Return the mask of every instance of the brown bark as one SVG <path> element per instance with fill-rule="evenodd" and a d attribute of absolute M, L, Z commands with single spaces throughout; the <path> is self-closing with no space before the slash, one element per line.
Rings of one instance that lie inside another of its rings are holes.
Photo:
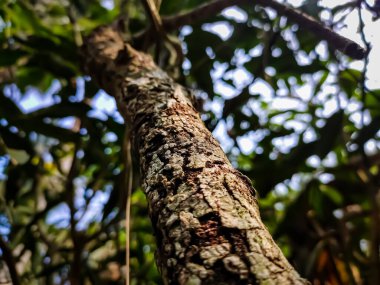
<path fill-rule="evenodd" d="M 119 35 L 113 29 L 102 27 L 93 32 L 86 40 L 83 50 L 85 70 L 96 80 L 102 88 L 115 97 L 120 111 L 127 121 L 131 124 L 134 146 L 139 155 L 143 185 L 149 204 L 149 209 L 158 247 L 157 254 L 158 264 L 165 283 L 171 284 L 308 284 L 298 274 L 287 261 L 261 221 L 255 196 L 255 191 L 248 178 L 233 168 L 217 142 L 205 127 L 193 105 L 192 95 L 190 91 L 177 84 L 154 64 L 150 56 L 136 51 L 124 43 Z"/>

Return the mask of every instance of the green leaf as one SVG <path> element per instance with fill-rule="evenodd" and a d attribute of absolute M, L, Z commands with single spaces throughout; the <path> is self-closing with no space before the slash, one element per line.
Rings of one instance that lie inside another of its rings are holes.
<path fill-rule="evenodd" d="M 367 125 L 360 129 L 356 136 L 353 140 L 352 143 L 357 144 L 362 147 L 367 141 L 375 137 L 380 128 L 380 116 L 376 116 L 378 117 L 373 118 L 371 122 Z"/>
<path fill-rule="evenodd" d="M 235 112 L 240 108 L 247 103 L 251 96 L 249 92 L 249 88 L 247 87 L 245 88 L 244 88 L 240 94 L 235 97 L 231 98 L 232 99 L 225 100 L 223 111 L 223 117 L 225 117 L 229 115 L 233 112 Z"/>
<path fill-rule="evenodd" d="M 327 185 L 320 185 L 320 189 L 322 193 L 337 205 L 341 205 L 344 199 L 343 198 L 342 194 L 339 192 L 334 188 Z"/>
<path fill-rule="evenodd" d="M 22 50 L 2 49 L 4 50 L 0 50 L 0 66 L 10 66 L 16 64 L 18 60 L 28 54 L 28 53 Z"/>
<path fill-rule="evenodd" d="M 317 140 L 316 149 L 315 153 L 322 159 L 331 151 L 336 143 L 338 137 L 340 137 L 343 125 L 344 112 L 340 109 L 338 112 L 334 113 L 331 117 L 327 119 L 325 124 L 322 128 L 318 130 L 319 135 L 319 139 Z"/>
<path fill-rule="evenodd" d="M 21 115 L 22 113 L 18 106 L 16 105 L 14 101 L 3 94 L 0 93 L 0 110 L 1 116 L 7 119 L 7 118 L 11 118 L 15 116 Z"/>
<path fill-rule="evenodd" d="M 0 125 L 0 135 L 7 147 L 8 148 L 27 151 L 26 152 L 29 154 L 34 154 L 34 150 L 32 145 L 28 138 L 20 136 L 19 134 L 13 133 L 7 128 Z"/>
<path fill-rule="evenodd" d="M 315 87 L 314 92 L 315 95 L 318 94 L 318 93 L 321 89 L 327 79 L 329 75 L 329 71 L 327 70 L 325 71 L 324 71 L 320 79 Z"/>
<path fill-rule="evenodd" d="M 25 92 L 26 88 L 30 86 L 37 88 L 42 91 L 46 91 L 51 85 L 54 79 L 53 75 L 49 72 L 46 72 L 46 70 L 39 67 L 34 66 L 28 67 L 29 66 L 24 66 L 16 69 L 16 81 L 17 87 L 22 91 L 20 92 Z"/>
<path fill-rule="evenodd" d="M 18 1 L 11 4 L 3 8 L 9 17 L 12 22 L 14 27 L 13 31 L 18 33 L 18 30 L 28 33 L 28 32 L 40 35 L 52 35 L 48 28 L 44 25 L 39 17 L 35 13 L 30 3 L 22 0 L 18 0 Z"/>
<path fill-rule="evenodd" d="M 368 90 L 365 94 L 365 104 L 368 108 L 372 116 L 375 117 L 380 116 L 380 89 L 376 89 L 374 90 Z"/>
<path fill-rule="evenodd" d="M 352 69 L 347 69 L 345 70 L 344 70 L 339 73 L 338 82 L 340 86 L 349 97 L 353 96 L 355 89 L 358 88 L 359 83 L 362 75 L 360 71 Z"/>

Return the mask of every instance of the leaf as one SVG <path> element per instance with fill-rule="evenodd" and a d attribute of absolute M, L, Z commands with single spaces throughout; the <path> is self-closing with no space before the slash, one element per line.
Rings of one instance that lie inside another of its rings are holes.
<path fill-rule="evenodd" d="M 15 40 L 22 45 L 27 48 L 33 50 L 34 54 L 40 54 L 44 52 L 46 53 L 53 54 L 62 58 L 71 63 L 75 63 L 79 60 L 77 52 L 77 48 L 72 38 L 68 39 L 62 36 L 58 35 L 43 36 L 34 34 L 29 36 L 25 38 L 23 37 L 15 36 Z"/>
<path fill-rule="evenodd" d="M 209 57 L 206 52 L 206 47 L 212 47 L 214 51 L 220 49 L 225 43 L 216 35 L 212 33 L 202 30 L 201 27 L 196 27 L 192 33 L 186 37 L 186 39 L 188 50 L 187 56 L 191 63 L 191 76 L 195 81 L 197 83 L 197 87 L 202 89 L 210 95 L 214 94 L 213 93 L 213 88 L 212 79 L 210 75 L 210 71 L 213 68 L 214 60 Z"/>
<path fill-rule="evenodd" d="M 318 215 L 319 216 L 323 215 L 323 197 L 322 193 L 319 188 L 320 185 L 319 185 L 318 181 L 314 180 L 314 181 L 309 189 L 308 193 L 309 199 L 309 203 L 314 210 L 315 210 Z"/>
<path fill-rule="evenodd" d="M 7 128 L 0 125 L 0 135 L 7 147 L 8 148 L 10 148 L 18 150 L 22 150 L 26 151 L 28 154 L 34 154 L 34 150 L 32 145 L 27 137 L 21 137 L 19 134 L 13 133 Z"/>
<path fill-rule="evenodd" d="M 233 21 L 229 21 L 229 23 L 233 25 L 234 30 L 232 34 L 230 39 L 227 41 L 235 43 L 234 44 L 234 48 L 230 48 L 231 50 L 230 54 L 233 54 L 234 50 L 235 49 L 240 48 L 244 49 L 247 52 L 261 43 L 260 39 L 258 35 L 260 31 L 261 30 L 248 22 L 241 23 L 237 23 Z"/>
<path fill-rule="evenodd" d="M 247 103 L 251 96 L 250 97 L 249 88 L 247 87 L 245 88 L 244 88 L 240 94 L 235 97 L 231 98 L 232 99 L 225 100 L 224 104 L 223 113 L 223 117 L 225 117 L 229 115 L 233 112 L 240 108 Z"/>
<path fill-rule="evenodd" d="M 342 194 L 332 187 L 327 185 L 320 185 L 320 189 L 322 193 L 337 205 L 342 205 L 342 203 L 344 200 Z"/>
<path fill-rule="evenodd" d="M 331 151 L 335 144 L 338 137 L 340 136 L 343 125 L 344 112 L 340 109 L 338 112 L 334 113 L 331 117 L 327 119 L 325 125 L 321 129 L 317 130 L 319 134 L 319 138 L 317 141 L 315 153 L 322 159 Z"/>
<path fill-rule="evenodd" d="M 308 233 L 308 222 L 307 213 L 310 208 L 310 202 L 308 193 L 311 186 L 314 180 L 312 180 L 303 188 L 295 198 L 288 206 L 282 219 L 278 223 L 273 235 L 274 238 L 278 239 L 280 236 L 285 234 L 290 236 L 296 238 L 302 233 Z"/>
<path fill-rule="evenodd" d="M 16 64 L 19 59 L 28 54 L 28 53 L 22 50 L 2 49 L 4 50 L 0 50 L 0 67 L 3 66 L 10 66 Z"/>
<path fill-rule="evenodd" d="M 327 70 L 325 71 L 324 71 L 320 79 L 316 85 L 314 91 L 315 96 L 321 89 L 323 85 L 327 79 L 329 74 L 329 71 Z"/>
<path fill-rule="evenodd" d="M 56 77 L 61 78 L 69 79 L 76 76 L 78 73 L 78 67 L 73 65 L 71 62 L 67 61 L 58 54 L 47 52 L 41 52 L 35 54 L 31 56 L 27 65 L 33 67 L 31 66 L 36 66 L 41 68 L 46 71 L 48 71 Z"/>
<path fill-rule="evenodd" d="M 46 91 L 50 87 L 52 82 L 53 82 L 54 78 L 51 73 L 39 67 L 32 67 L 24 66 L 16 69 L 16 84 L 18 88 L 19 88 L 21 92 L 25 92 L 26 88 L 30 86 L 37 88 L 42 91 Z"/>
<path fill-rule="evenodd" d="M 365 97 L 365 104 L 368 108 L 372 117 L 375 117 L 380 116 L 380 89 L 376 89 L 374 90 L 370 90 L 366 92 Z"/>
<path fill-rule="evenodd" d="M 3 94 L 0 94 L 0 112 L 2 116 L 2 117 L 7 118 L 20 115 L 22 114 L 21 110 L 18 107 L 13 100 L 12 100 Z"/>
<path fill-rule="evenodd" d="M 305 29 L 303 29 L 299 27 L 297 31 L 295 33 L 300 44 L 300 48 L 306 52 L 307 53 L 311 53 L 309 52 L 313 51 L 320 41 L 320 39 L 318 38 L 312 33 L 305 32 Z"/>
<path fill-rule="evenodd" d="M 349 97 L 350 97 L 354 94 L 354 90 L 357 88 L 360 81 L 361 77 L 362 76 L 360 71 L 352 69 L 347 69 L 345 70 L 344 70 L 339 73 L 338 82 L 340 86 Z"/>
<path fill-rule="evenodd" d="M 362 147 L 367 141 L 375 137 L 380 128 L 380 116 L 376 116 L 378 117 L 373 118 L 371 122 L 367 125 L 362 128 L 357 134 L 357 136 L 353 139 L 352 143 L 357 144 Z"/>
<path fill-rule="evenodd" d="M 15 149 L 11 148 L 13 149 L 8 149 L 8 153 L 13 160 L 17 162 L 17 164 L 23 164 L 27 162 L 30 158 L 30 156 L 27 152 L 23 150 L 19 150 Z"/>
<path fill-rule="evenodd" d="M 18 0 L 18 1 L 11 4 L 3 8 L 11 20 L 13 25 L 16 29 L 12 29 L 15 31 L 18 29 L 25 32 L 31 32 L 35 34 L 42 35 L 52 35 L 48 28 L 43 24 L 40 18 L 36 15 L 31 6 L 31 4 L 22 0 Z"/>
<path fill-rule="evenodd" d="M 315 154 L 315 150 L 317 145 L 316 141 L 305 143 L 302 141 L 294 148 L 293 148 L 288 157 L 284 160 L 283 165 L 286 174 L 287 170 L 286 170 L 289 166 L 296 167 L 305 162 L 307 158 Z M 289 169 L 289 171 L 294 172 L 293 171 Z"/>

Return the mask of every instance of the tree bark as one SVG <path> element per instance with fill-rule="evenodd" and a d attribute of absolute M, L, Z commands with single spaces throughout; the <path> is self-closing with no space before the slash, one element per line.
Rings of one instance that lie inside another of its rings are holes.
<path fill-rule="evenodd" d="M 115 98 L 120 112 L 131 127 L 134 146 L 138 152 L 144 190 L 148 199 L 149 211 L 157 242 L 157 263 L 166 284 L 309 284 L 306 280 L 302 279 L 288 262 L 261 221 L 254 190 L 249 179 L 233 168 L 218 143 L 207 130 L 194 107 L 194 100 L 191 92 L 173 81 L 168 75 L 156 66 L 150 56 L 139 52 L 123 42 L 117 32 L 107 27 L 102 27 L 95 30 L 86 40 L 83 48 L 84 68 L 101 87 Z"/>

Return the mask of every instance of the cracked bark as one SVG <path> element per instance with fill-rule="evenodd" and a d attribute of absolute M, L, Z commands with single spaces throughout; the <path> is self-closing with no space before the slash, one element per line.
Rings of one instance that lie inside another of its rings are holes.
<path fill-rule="evenodd" d="M 86 40 L 83 49 L 84 68 L 102 88 L 115 97 L 120 112 L 131 126 L 134 146 L 138 152 L 144 190 L 148 200 L 150 216 L 155 233 L 158 247 L 157 254 L 157 263 L 166 284 L 309 284 L 306 280 L 302 279 L 287 261 L 261 221 L 254 190 L 249 179 L 233 168 L 218 143 L 204 125 L 194 107 L 192 93 L 187 89 L 177 84 L 164 72 L 155 65 L 150 56 L 139 52 L 124 43 L 118 33 L 107 27 L 102 27 L 95 30 Z"/>

